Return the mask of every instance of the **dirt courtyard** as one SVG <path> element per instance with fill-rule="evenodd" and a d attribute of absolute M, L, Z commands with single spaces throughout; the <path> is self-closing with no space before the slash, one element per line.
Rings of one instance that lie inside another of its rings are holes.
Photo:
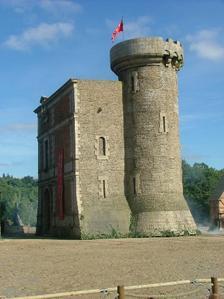
<path fill-rule="evenodd" d="M 224 277 L 224 236 L 199 236 L 197 237 L 162 238 L 137 239 L 87 240 L 80 241 L 72 240 L 28 239 L 10 239 L 0 240 L 0 296 L 12 297 L 17 296 L 42 294 L 111 287 L 119 285 L 134 285 L 143 284 L 200 278 L 209 278 L 214 275 L 220 277 Z"/>

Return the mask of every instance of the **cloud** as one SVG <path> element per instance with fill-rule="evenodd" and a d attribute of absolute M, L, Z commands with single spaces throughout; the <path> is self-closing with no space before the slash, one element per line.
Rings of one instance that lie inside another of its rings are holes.
<path fill-rule="evenodd" d="M 150 25 L 151 21 L 151 18 L 147 16 L 141 16 L 136 19 L 136 21 L 126 23 L 126 34 L 128 38 L 139 37 L 145 36 L 149 34 L 151 31 Z"/>
<path fill-rule="evenodd" d="M 12 165 L 9 163 L 1 163 L 0 161 L 0 167 L 8 167 Z"/>
<path fill-rule="evenodd" d="M 205 128 L 205 126 L 201 124 L 203 124 L 208 123 L 213 125 L 221 122 L 224 117 L 224 114 L 223 114 L 220 109 L 220 112 L 215 112 L 207 113 L 209 112 L 196 113 L 192 113 L 181 115 L 180 114 L 181 131 L 185 130 L 189 130 L 195 129 L 196 126 L 200 126 L 201 129 Z"/>
<path fill-rule="evenodd" d="M 215 112 L 207 113 L 209 112 L 199 113 L 193 113 L 185 114 L 180 116 L 180 119 L 182 123 L 187 122 L 192 122 L 197 121 L 195 122 L 208 120 L 211 121 L 216 121 L 224 118 L 224 114 L 221 110 L 220 112 Z"/>
<path fill-rule="evenodd" d="M 15 132 L 22 131 L 20 132 L 29 131 L 33 131 L 37 129 L 37 127 L 36 123 L 13 123 L 2 127 L 0 127 L 0 132 Z"/>
<path fill-rule="evenodd" d="M 36 27 L 29 28 L 19 35 L 11 35 L 4 43 L 4 45 L 12 49 L 21 51 L 30 49 L 33 46 L 40 46 L 44 47 L 48 46 L 53 42 L 61 38 L 70 36 L 74 28 L 72 24 L 68 23 L 58 22 L 58 23 L 49 24 L 45 23 L 42 23 Z"/>
<path fill-rule="evenodd" d="M 80 12 L 82 10 L 82 6 L 74 1 L 72 0 L 0 0 L 2 5 L 12 8 L 16 13 L 24 13 L 30 10 L 38 8 L 44 11 L 55 14 L 55 13 L 60 14 L 64 13 L 68 13 L 68 14 Z"/>
<path fill-rule="evenodd" d="M 41 8 L 51 13 L 56 13 L 60 12 L 60 14 L 63 10 L 63 12 L 72 13 L 80 12 L 82 9 L 81 5 L 73 1 L 67 0 L 42 0 L 38 2 L 40 7 Z"/>
<path fill-rule="evenodd" d="M 22 161 L 14 161 L 12 162 L 0 162 L 0 167 L 7 167 L 18 166 L 22 165 Z"/>
<path fill-rule="evenodd" d="M 193 35 L 188 35 L 186 38 L 190 45 L 190 50 L 196 52 L 197 55 L 202 58 L 211 60 L 216 61 L 220 60 L 224 58 L 224 43 L 223 43 L 219 41 L 218 40 L 223 33 L 220 34 L 220 30 L 219 29 L 216 29 L 212 30 L 202 30 Z"/>
<path fill-rule="evenodd" d="M 215 114 L 207 114 L 203 113 L 205 114 L 186 114 L 181 116 L 180 119 L 183 122 L 196 121 L 203 120 L 212 119 L 218 116 Z"/>
<path fill-rule="evenodd" d="M 188 161 L 193 162 L 191 161 L 195 162 L 198 161 L 202 161 L 210 157 L 207 155 L 200 154 L 194 153 L 189 154 L 191 153 L 188 154 L 182 154 L 182 159 Z"/>
<path fill-rule="evenodd" d="M 151 32 L 151 28 L 150 26 L 152 19 L 148 16 L 140 16 L 134 21 L 130 21 L 124 22 L 124 30 L 125 38 L 133 38 L 147 36 Z M 107 19 L 106 22 L 107 26 L 111 29 L 111 33 L 113 31 L 118 24 L 111 20 Z"/>

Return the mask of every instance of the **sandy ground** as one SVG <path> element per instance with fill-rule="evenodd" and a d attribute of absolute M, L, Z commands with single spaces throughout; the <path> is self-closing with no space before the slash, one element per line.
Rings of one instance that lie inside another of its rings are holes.
<path fill-rule="evenodd" d="M 26 295 L 42 294 L 101 288 L 114 287 L 118 285 L 133 285 L 182 280 L 200 278 L 209 278 L 214 275 L 220 277 L 224 277 L 224 236 L 200 236 L 194 237 L 135 239 L 105 240 L 76 241 L 72 240 L 26 239 L 7 239 L 0 241 L 0 296 L 12 297 Z M 194 294 L 186 298 L 198 298 Z M 145 289 L 142 293 L 149 293 Z M 88 298 L 102 298 L 92 296 Z"/>

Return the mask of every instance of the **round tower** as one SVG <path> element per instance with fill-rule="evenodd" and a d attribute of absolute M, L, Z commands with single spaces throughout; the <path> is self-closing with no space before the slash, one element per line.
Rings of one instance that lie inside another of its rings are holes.
<path fill-rule="evenodd" d="M 132 213 L 132 228 L 138 233 L 146 235 L 164 235 L 169 232 L 178 235 L 186 233 L 195 234 L 196 226 L 183 195 L 181 162 L 179 138 L 178 111 L 178 95 L 177 72 L 183 64 L 183 49 L 180 43 L 169 39 L 165 41 L 161 38 L 136 38 L 119 43 L 112 48 L 110 53 L 111 61 L 111 68 L 123 83 L 124 134 L 125 148 L 125 184 L 126 194 Z"/>

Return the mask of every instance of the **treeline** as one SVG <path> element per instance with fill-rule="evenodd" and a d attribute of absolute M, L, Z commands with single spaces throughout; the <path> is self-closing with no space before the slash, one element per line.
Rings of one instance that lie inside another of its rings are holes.
<path fill-rule="evenodd" d="M 204 224 L 209 221 L 209 199 L 216 187 L 220 179 L 224 174 L 224 169 L 218 170 L 214 168 L 210 167 L 204 163 L 196 163 L 192 166 L 187 163 L 186 161 L 182 161 L 183 181 L 184 196 L 188 203 L 192 213 L 197 223 Z"/>
<path fill-rule="evenodd" d="M 213 191 L 216 187 L 220 179 L 224 174 L 224 169 L 220 170 L 217 170 L 203 163 L 196 163 L 192 166 L 185 161 L 182 161 L 184 195 L 195 219 L 199 224 L 209 220 L 209 198 Z M 38 199 L 37 180 L 29 176 L 19 179 L 12 176 L 3 174 L 0 178 L 0 202 L 4 204 L 5 208 L 4 218 L 12 222 L 13 223 L 16 211 L 19 214 L 24 224 L 33 226 L 36 225 L 37 203 Z M 1 216 L 1 210 L 0 212 L 0 218 Z"/>
<path fill-rule="evenodd" d="M 24 225 L 28 225 L 35 226 L 36 224 L 37 203 L 38 197 L 37 180 L 30 176 L 25 177 L 20 179 L 12 176 L 3 174 L 0 178 L 0 201 L 2 209 L 4 209 L 4 219 L 9 221 L 9 222 L 13 223 L 15 219 L 15 214 L 18 213 L 22 220 Z M 3 214 L 3 211 L 0 211 L 0 214 Z"/>

